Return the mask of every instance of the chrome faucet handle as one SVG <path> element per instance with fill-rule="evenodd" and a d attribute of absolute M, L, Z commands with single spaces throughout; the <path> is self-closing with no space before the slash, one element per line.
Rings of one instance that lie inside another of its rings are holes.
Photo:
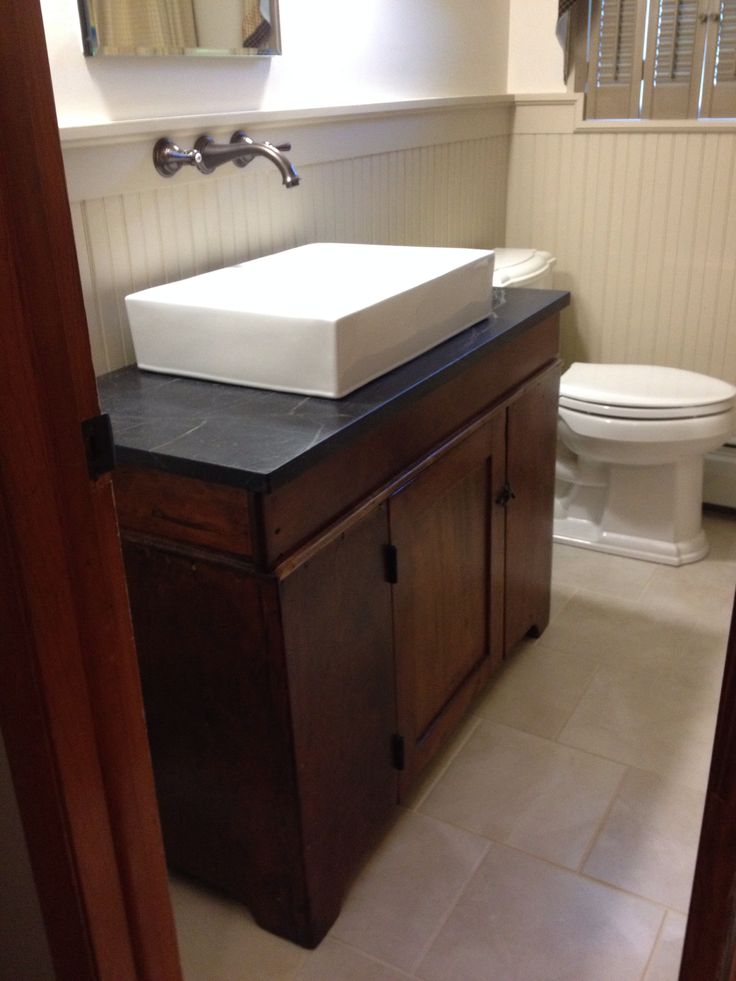
<path fill-rule="evenodd" d="M 184 150 L 168 138 L 161 138 L 156 143 L 153 150 L 153 160 L 156 171 L 162 176 L 167 177 L 174 176 L 184 166 L 199 166 L 202 161 L 201 153 L 196 147 L 190 150 Z"/>
<path fill-rule="evenodd" d="M 208 135 L 202 135 L 195 142 L 194 148 L 199 154 L 199 159 L 196 164 L 198 171 L 203 174 L 209 174 L 214 173 L 216 166 L 209 165 L 204 159 L 204 153 L 207 147 L 215 145 L 214 138 Z"/>
<path fill-rule="evenodd" d="M 230 143 L 235 144 L 241 143 L 246 145 L 255 142 L 242 130 L 236 130 L 232 135 L 230 139 Z M 248 154 L 246 153 L 241 157 L 236 158 L 233 162 L 237 167 L 244 168 L 254 159 L 254 154 Z"/>

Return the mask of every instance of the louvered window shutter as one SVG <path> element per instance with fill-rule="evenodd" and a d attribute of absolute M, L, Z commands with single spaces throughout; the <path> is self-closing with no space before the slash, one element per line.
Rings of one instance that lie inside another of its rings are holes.
<path fill-rule="evenodd" d="M 698 0 L 659 0 L 650 4 L 643 107 L 643 117 L 672 119 L 694 117 L 697 113 L 706 26 L 700 20 Z"/>
<path fill-rule="evenodd" d="M 590 59 L 587 90 L 586 114 L 588 118 L 638 118 L 642 73 L 644 23 L 644 5 L 638 0 L 600 0 L 594 6 L 591 22 L 590 47 Z"/>
<path fill-rule="evenodd" d="M 736 0 L 717 0 L 707 22 L 708 34 L 707 55 L 705 69 L 701 115 L 711 117 L 736 117 Z"/>

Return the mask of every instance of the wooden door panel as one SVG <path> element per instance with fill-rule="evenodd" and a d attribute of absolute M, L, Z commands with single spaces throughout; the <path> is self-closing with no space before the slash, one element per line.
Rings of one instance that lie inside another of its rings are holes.
<path fill-rule="evenodd" d="M 723 679 L 696 867 L 681 965 L 680 981 L 724 981 L 736 977 L 736 604 L 734 602 Z"/>
<path fill-rule="evenodd" d="M 486 655 L 488 647 L 487 621 L 488 537 L 487 509 L 488 486 L 488 466 L 484 460 L 481 465 L 433 500 L 424 509 L 408 514 L 403 525 L 397 518 L 393 540 L 398 549 L 400 572 L 394 595 L 394 608 L 401 644 L 411 662 L 412 688 L 412 728 L 419 740 L 447 702 L 448 696 Z M 426 486 L 434 483 L 433 474 L 427 474 L 422 483 Z"/>
<path fill-rule="evenodd" d="M 549 586 L 551 574 L 554 484 L 559 381 L 559 366 L 555 364 L 530 385 L 524 394 L 509 406 L 507 428 L 507 479 L 516 496 L 510 500 L 506 509 L 506 545 L 505 652 L 509 650 L 531 630 L 537 637 L 546 627 L 549 617 Z"/>
<path fill-rule="evenodd" d="M 393 606 L 399 730 L 405 741 L 405 771 L 400 782 L 404 790 L 448 735 L 472 697 L 491 672 L 499 632 L 491 632 L 492 619 L 501 617 L 502 578 L 498 564 L 503 554 L 503 512 L 494 505 L 494 496 L 503 479 L 504 414 L 503 410 L 437 458 L 390 499 L 391 542 L 397 549 L 398 580 L 393 588 Z"/>
<path fill-rule="evenodd" d="M 110 476 L 89 477 L 81 424 L 99 412 L 39 0 L 0 0 L 0 60 L 4 68 L 0 96 L 0 118 L 7 143 L 24 147 L 21 153 L 4 152 L 0 169 L 0 522 L 0 620 L 2 627 L 0 719 L 56 974 L 61 981 L 105 978 L 174 981 L 181 977 L 123 575 Z"/>

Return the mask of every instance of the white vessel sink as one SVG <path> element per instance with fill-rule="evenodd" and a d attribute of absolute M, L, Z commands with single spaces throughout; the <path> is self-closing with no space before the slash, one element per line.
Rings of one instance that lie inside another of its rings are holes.
<path fill-rule="evenodd" d="M 223 382 L 335 398 L 339 398 L 491 314 L 494 252 L 468 249 L 320 243 L 300 247 L 126 296 L 126 303 L 138 365 L 144 369 Z"/>

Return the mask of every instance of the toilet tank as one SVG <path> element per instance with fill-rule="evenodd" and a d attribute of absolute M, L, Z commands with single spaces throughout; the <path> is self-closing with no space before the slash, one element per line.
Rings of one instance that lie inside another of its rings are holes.
<path fill-rule="evenodd" d="M 493 286 L 499 288 L 520 286 L 538 288 L 553 288 L 553 268 L 557 259 L 549 252 L 527 248 L 494 248 L 495 258 L 493 280 Z"/>

